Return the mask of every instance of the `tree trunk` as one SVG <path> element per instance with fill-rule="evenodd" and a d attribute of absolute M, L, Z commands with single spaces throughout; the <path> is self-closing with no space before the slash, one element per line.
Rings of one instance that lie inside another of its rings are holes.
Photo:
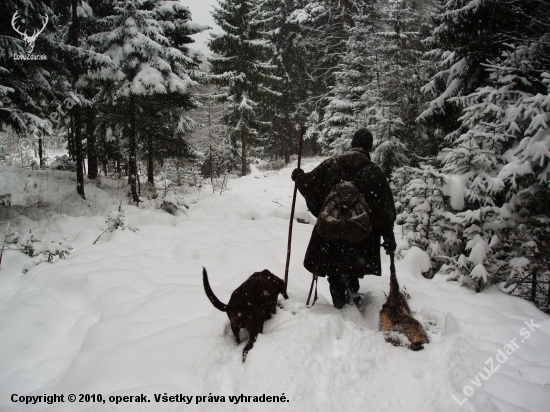
<path fill-rule="evenodd" d="M 345 54 L 345 4 L 344 0 L 340 0 L 340 9 L 341 15 L 340 15 L 341 35 L 341 52 Z"/>
<path fill-rule="evenodd" d="M 154 150 L 152 133 L 149 133 L 148 140 L 148 163 L 147 172 L 148 182 L 149 182 L 154 185 Z"/>
<path fill-rule="evenodd" d="M 532 278 L 531 297 L 531 301 L 534 303 L 536 303 L 536 297 L 537 277 L 537 269 L 535 266 L 532 270 Z"/>
<path fill-rule="evenodd" d="M 242 164 L 242 176 L 246 176 L 247 174 L 247 165 L 246 140 L 243 129 L 242 131 L 241 129 L 242 152 L 241 156 Z"/>
<path fill-rule="evenodd" d="M 547 308 L 546 312 L 550 314 L 550 283 L 549 281 L 548 287 L 547 304 Z"/>
<path fill-rule="evenodd" d="M 211 113 L 212 105 L 213 104 L 209 103 L 208 110 L 208 125 L 209 129 L 208 136 L 210 145 L 209 149 L 210 151 L 210 162 L 209 160 L 210 174 L 211 184 L 213 184 L 213 174 L 212 153 L 212 143 L 211 145 L 212 140 L 212 136 L 211 117 Z"/>
<path fill-rule="evenodd" d="M 138 196 L 141 196 L 141 188 L 139 176 L 139 172 L 141 169 L 141 163 L 138 161 L 136 161 L 136 164 L 139 166 L 137 167 L 138 173 L 136 174 L 137 190 Z"/>
<path fill-rule="evenodd" d="M 129 139 L 129 151 L 128 174 L 128 183 L 131 187 L 132 198 L 134 202 L 139 202 L 139 198 L 137 190 L 137 157 L 136 150 L 137 152 L 136 143 L 136 112 L 135 114 L 136 109 L 135 105 L 134 96 L 131 94 L 130 101 L 131 129 Z"/>
<path fill-rule="evenodd" d="M 88 123 L 87 127 L 88 131 L 87 142 L 88 168 L 88 179 L 96 179 L 98 175 L 98 162 L 96 148 L 95 125 L 95 112 L 90 111 L 88 117 Z"/>
<path fill-rule="evenodd" d="M 285 146 L 284 156 L 285 160 L 285 164 L 286 164 L 290 163 L 290 159 L 291 141 L 291 129 L 289 128 L 288 132 L 288 136 Z"/>
<path fill-rule="evenodd" d="M 117 152 L 116 157 L 117 155 L 116 162 L 116 166 L 115 164 L 117 175 L 118 175 L 118 179 L 121 179 L 122 175 L 122 170 L 120 158 L 120 152 Z"/>
<path fill-rule="evenodd" d="M 77 191 L 80 196 L 85 200 L 84 183 L 84 171 L 83 167 L 84 165 L 82 141 L 81 130 L 81 116 L 80 109 L 77 105 L 74 110 L 74 137 L 75 149 L 76 161 L 77 183 Z"/>
<path fill-rule="evenodd" d="M 209 161 L 209 172 L 210 176 L 211 184 L 213 184 L 213 170 L 212 153 L 212 146 L 210 143 L 210 149 L 209 147 L 210 152 Z"/>
<path fill-rule="evenodd" d="M 68 143 L 67 147 L 69 155 L 69 156 L 72 160 L 72 161 L 76 162 L 75 152 L 74 139 L 74 118 L 72 112 L 71 112 L 69 121 L 68 138 Z"/>
<path fill-rule="evenodd" d="M 45 165 L 44 164 L 43 145 L 43 139 L 38 139 L 38 151 L 39 159 L 40 169 L 44 169 Z"/>
<path fill-rule="evenodd" d="M 82 130 L 81 111 L 79 106 L 79 102 L 77 102 L 73 110 L 74 115 L 73 132 L 76 162 L 77 182 L 77 193 L 85 200 L 84 185 L 84 169 L 83 171 L 84 162 L 82 142 L 82 138 L 81 134 Z M 72 0 L 71 4 L 72 8 L 72 23 L 69 34 L 70 38 L 70 44 L 75 47 L 78 47 L 79 39 L 79 20 L 77 11 L 80 0 Z M 80 77 L 75 65 L 72 72 L 75 89 L 76 91 L 76 83 Z"/>

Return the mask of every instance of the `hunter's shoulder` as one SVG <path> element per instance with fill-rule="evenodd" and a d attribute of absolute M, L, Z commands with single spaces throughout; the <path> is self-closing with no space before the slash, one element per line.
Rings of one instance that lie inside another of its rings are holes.
<path fill-rule="evenodd" d="M 366 154 L 360 150 L 352 150 L 345 153 L 342 157 L 342 161 L 352 170 L 362 170 L 360 175 L 364 177 L 368 177 L 369 180 L 376 181 L 387 181 L 386 175 L 380 166 L 373 162 L 370 158 L 370 154 Z"/>
<path fill-rule="evenodd" d="M 373 174 L 381 179 L 387 180 L 384 172 L 380 166 L 372 162 L 371 163 L 369 166 L 369 168 L 372 174 Z"/>
<path fill-rule="evenodd" d="M 331 169 L 337 167 L 337 163 L 335 155 L 326 159 L 322 161 L 319 165 L 315 167 L 313 171 L 323 171 L 329 169 Z"/>
<path fill-rule="evenodd" d="M 370 170 L 381 170 L 376 164 L 371 161 L 370 155 L 366 154 L 362 151 L 352 149 L 352 150 L 346 152 L 339 157 L 340 161 L 347 166 L 352 169 L 363 168 Z"/>

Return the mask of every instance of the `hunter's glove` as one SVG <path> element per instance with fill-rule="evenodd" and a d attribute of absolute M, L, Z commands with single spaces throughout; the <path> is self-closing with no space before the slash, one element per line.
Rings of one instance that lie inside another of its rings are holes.
<path fill-rule="evenodd" d="M 387 255 L 390 255 L 394 253 L 397 247 L 394 234 L 393 235 L 393 230 L 386 235 L 384 237 L 384 243 L 381 245 L 383 246 L 385 250 Z"/>
<path fill-rule="evenodd" d="M 304 171 L 303 170 L 299 168 L 295 168 L 292 173 L 291 175 L 291 179 L 294 181 L 296 181 L 297 176 L 304 173 Z"/>

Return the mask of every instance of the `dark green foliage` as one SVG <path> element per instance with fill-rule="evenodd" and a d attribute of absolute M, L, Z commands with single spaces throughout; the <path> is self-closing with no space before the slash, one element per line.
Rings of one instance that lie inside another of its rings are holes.
<path fill-rule="evenodd" d="M 213 13 L 214 18 L 225 33 L 213 37 L 209 44 L 210 49 L 216 54 L 210 59 L 212 74 L 210 78 L 212 82 L 222 87 L 223 92 L 219 94 L 219 98 L 228 101 L 228 109 L 224 118 L 224 122 L 228 127 L 228 133 L 235 147 L 240 142 L 241 160 L 241 172 L 244 177 L 248 171 L 248 150 L 256 144 L 260 133 L 270 126 L 269 122 L 262 121 L 259 112 L 260 106 L 276 99 L 280 94 L 270 87 L 280 79 L 273 74 L 276 67 L 268 62 L 271 45 L 262 32 L 262 23 L 256 20 L 258 13 L 258 0 L 242 0 L 232 1 L 226 0 L 219 3 L 219 8 L 215 9 Z"/>

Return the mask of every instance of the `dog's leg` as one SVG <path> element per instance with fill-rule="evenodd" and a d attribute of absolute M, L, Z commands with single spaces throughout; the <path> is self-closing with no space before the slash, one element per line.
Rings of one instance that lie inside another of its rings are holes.
<path fill-rule="evenodd" d="M 272 315 L 276 314 L 277 305 L 277 301 L 276 300 L 274 301 L 269 305 L 271 313 Z"/>
<path fill-rule="evenodd" d="M 267 320 L 271 319 L 272 315 L 276 314 L 277 302 L 278 301 L 273 301 L 268 304 L 265 310 L 265 320 Z"/>
<path fill-rule="evenodd" d="M 243 364 L 245 361 L 249 350 L 251 350 L 257 338 L 258 332 L 257 330 L 253 330 L 255 331 L 250 331 L 249 336 L 249 340 L 243 351 Z"/>
<path fill-rule="evenodd" d="M 238 345 L 239 343 L 240 345 L 240 327 L 239 327 L 235 325 L 231 324 L 231 328 L 234 335 L 235 339 Z"/>
<path fill-rule="evenodd" d="M 247 344 L 244 348 L 243 353 L 243 364 L 245 361 L 249 350 L 251 350 L 257 338 L 258 334 L 263 332 L 263 325 L 264 320 L 263 318 L 264 314 L 262 310 L 258 310 L 251 314 L 251 323 L 252 325 L 249 330 L 249 339 Z"/>

